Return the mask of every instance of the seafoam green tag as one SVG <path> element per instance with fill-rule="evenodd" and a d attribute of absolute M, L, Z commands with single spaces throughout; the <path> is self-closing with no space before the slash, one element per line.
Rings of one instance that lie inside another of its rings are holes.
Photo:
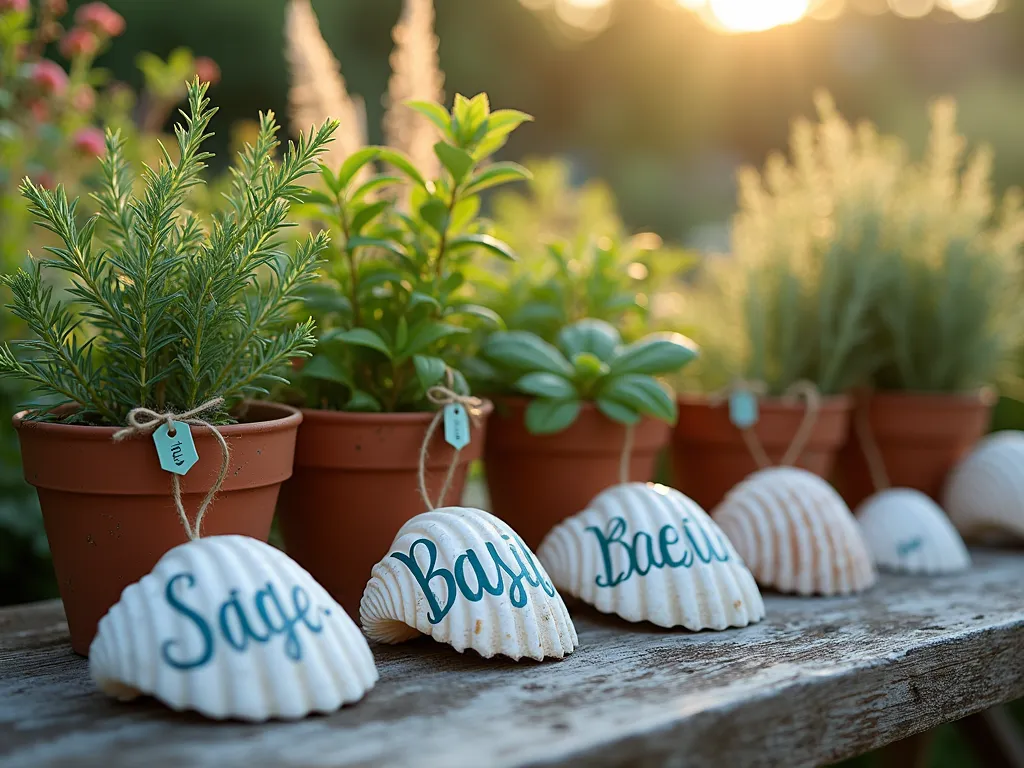
<path fill-rule="evenodd" d="M 758 401 L 754 393 L 743 389 L 739 389 L 729 393 L 729 419 L 738 429 L 747 429 L 755 425 L 759 418 Z"/>
<path fill-rule="evenodd" d="M 162 469 L 180 475 L 185 475 L 199 459 L 191 433 L 190 426 L 183 422 L 173 421 L 169 424 L 163 424 L 154 431 L 153 437 Z"/>
<path fill-rule="evenodd" d="M 445 440 L 458 451 L 470 443 L 470 422 L 465 406 L 460 403 L 449 403 L 444 406 L 443 415 Z"/>

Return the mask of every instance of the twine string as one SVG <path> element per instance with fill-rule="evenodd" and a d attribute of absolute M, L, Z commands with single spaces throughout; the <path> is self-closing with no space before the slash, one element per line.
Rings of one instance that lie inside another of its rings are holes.
<path fill-rule="evenodd" d="M 203 518 L 214 498 L 221 488 L 226 477 L 230 461 L 230 448 L 220 431 L 210 423 L 200 418 L 199 415 L 218 407 L 224 403 L 224 399 L 218 396 L 192 409 L 179 414 L 168 412 L 160 413 L 144 407 L 133 408 L 127 416 L 128 426 L 113 434 L 113 440 L 117 442 L 134 436 L 150 434 L 163 424 L 168 425 L 168 435 L 173 437 L 175 433 L 172 422 L 176 421 L 207 429 L 217 440 L 221 448 L 222 458 L 220 470 L 216 479 L 204 498 L 196 514 L 194 527 L 190 522 L 183 506 L 179 474 L 171 473 L 172 493 L 177 513 L 188 537 L 193 542 L 201 537 L 201 527 Z"/>
<path fill-rule="evenodd" d="M 631 457 L 635 439 L 635 424 L 629 424 L 625 426 L 625 435 L 619 463 L 619 479 L 620 483 L 625 484 L 630 482 Z"/>
<path fill-rule="evenodd" d="M 857 404 L 854 415 L 854 423 L 857 439 L 865 459 L 871 481 L 876 492 L 890 488 L 891 484 L 882 454 L 870 426 L 866 398 Z"/>
<path fill-rule="evenodd" d="M 427 486 L 427 463 L 430 444 L 444 416 L 445 405 L 460 404 L 465 407 L 473 424 L 477 426 L 483 402 L 480 398 L 469 395 L 462 395 L 454 390 L 454 376 L 450 367 L 446 371 L 446 385 L 435 385 L 427 390 L 426 397 L 431 404 L 437 406 L 437 410 L 427 429 L 419 454 L 418 479 L 420 496 L 428 510 L 433 510 L 442 506 L 453 482 L 458 465 L 462 448 L 456 449 L 448 468 L 435 506 L 431 499 Z"/>

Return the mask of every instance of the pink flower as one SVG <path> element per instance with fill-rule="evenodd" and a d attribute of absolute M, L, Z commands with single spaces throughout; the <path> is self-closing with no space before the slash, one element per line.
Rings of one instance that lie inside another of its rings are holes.
<path fill-rule="evenodd" d="M 109 37 L 115 37 L 120 35 L 124 32 L 126 25 L 124 18 L 118 13 L 102 2 L 90 2 L 80 7 L 75 14 L 76 22 L 93 30 L 95 33 Z"/>
<path fill-rule="evenodd" d="M 44 0 L 43 6 L 47 12 L 54 16 L 62 16 L 67 10 L 67 4 L 66 0 Z"/>
<path fill-rule="evenodd" d="M 67 86 L 68 76 L 62 67 L 51 60 L 43 59 L 36 63 L 32 75 L 32 80 L 44 94 L 52 94 L 59 95 L 63 93 Z"/>
<path fill-rule="evenodd" d="M 51 172 L 45 170 L 30 174 L 32 181 L 39 186 L 51 190 L 56 189 L 56 180 Z"/>
<path fill-rule="evenodd" d="M 194 59 L 195 74 L 199 77 L 200 81 L 215 84 L 221 79 L 221 72 L 217 63 L 211 58 L 204 56 L 199 56 Z"/>
<path fill-rule="evenodd" d="M 98 128 L 91 126 L 80 129 L 75 135 L 72 142 L 75 150 L 84 155 L 97 156 L 102 155 L 105 150 L 105 139 L 103 131 Z"/>
<path fill-rule="evenodd" d="M 10 12 L 24 12 L 28 10 L 29 6 L 29 0 L 0 0 L 0 14 Z"/>
<path fill-rule="evenodd" d="M 46 101 L 39 99 L 35 99 L 28 106 L 31 113 L 35 121 L 39 123 L 42 123 L 47 121 L 50 115 L 49 107 Z"/>
<path fill-rule="evenodd" d="M 61 40 L 59 46 L 60 51 L 66 58 L 71 59 L 84 55 L 91 55 L 96 53 L 99 47 L 99 38 L 91 30 L 80 27 L 76 27 L 68 32 Z"/>
<path fill-rule="evenodd" d="M 91 112 L 95 106 L 95 91 L 89 86 L 84 84 L 77 87 L 73 92 L 71 96 L 70 102 L 73 108 L 77 111 L 83 113 Z"/>

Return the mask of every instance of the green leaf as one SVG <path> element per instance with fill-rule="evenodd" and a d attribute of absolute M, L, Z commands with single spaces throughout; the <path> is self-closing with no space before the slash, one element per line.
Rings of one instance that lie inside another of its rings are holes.
<path fill-rule="evenodd" d="M 306 310 L 314 314 L 338 313 L 344 315 L 351 314 L 351 302 L 342 292 L 339 286 L 329 283 L 320 282 L 310 285 L 301 292 L 301 299 Z"/>
<path fill-rule="evenodd" d="M 415 325 L 410 331 L 408 344 L 402 351 L 402 358 L 406 358 L 428 349 L 432 345 L 441 340 L 451 336 L 469 333 L 469 329 L 433 321 L 426 321 Z"/>
<path fill-rule="evenodd" d="M 437 232 L 442 235 L 446 230 L 448 223 L 448 210 L 444 202 L 437 198 L 432 198 L 419 208 L 420 217 Z"/>
<path fill-rule="evenodd" d="M 647 336 L 622 349 L 610 363 L 610 368 L 613 375 L 628 373 L 650 374 L 675 372 L 697 357 L 699 348 L 689 339 L 677 333 L 664 333 Z"/>
<path fill-rule="evenodd" d="M 337 178 L 328 166 L 322 163 L 319 167 L 320 175 L 325 184 L 333 193 L 338 194 L 342 189 L 344 185 L 338 183 Z"/>
<path fill-rule="evenodd" d="M 506 135 L 510 133 L 525 122 L 533 121 L 534 118 L 528 114 L 517 110 L 509 109 L 502 109 L 491 112 L 488 120 L 488 136 L 497 135 Z"/>
<path fill-rule="evenodd" d="M 516 261 L 517 257 L 515 253 L 507 243 L 490 235 L 482 234 L 466 234 L 450 239 L 449 244 L 449 251 L 455 251 L 466 248 L 475 247 L 481 247 L 509 261 Z"/>
<path fill-rule="evenodd" d="M 515 384 L 516 389 L 525 394 L 548 399 L 561 400 L 576 399 L 578 395 L 575 388 L 571 382 L 562 376 L 546 372 L 532 372 L 521 377 Z"/>
<path fill-rule="evenodd" d="M 348 156 L 341 166 L 336 177 L 337 191 L 346 187 L 351 180 L 362 167 L 381 156 L 382 147 L 370 146 L 359 150 Z"/>
<path fill-rule="evenodd" d="M 397 324 L 395 336 L 395 348 L 401 353 L 408 341 L 409 333 L 408 322 L 405 316 L 401 316 Z"/>
<path fill-rule="evenodd" d="M 466 314 L 474 316 L 481 319 L 499 329 L 504 330 L 506 325 L 503 319 L 493 310 L 484 306 L 473 304 L 460 304 L 448 307 L 447 315 L 459 315 Z"/>
<path fill-rule="evenodd" d="M 423 304 L 428 304 L 440 310 L 442 305 L 438 299 L 428 294 L 418 291 L 412 291 L 409 295 L 408 309 L 412 309 Z"/>
<path fill-rule="evenodd" d="M 525 423 L 528 431 L 533 435 L 559 433 L 573 424 L 580 413 L 581 405 L 580 400 L 558 400 L 536 399 L 528 404 L 525 414 Z"/>
<path fill-rule="evenodd" d="M 343 409 L 352 412 L 380 412 L 383 410 L 380 402 L 370 394 L 361 390 L 354 390 L 351 397 Z"/>
<path fill-rule="evenodd" d="M 350 250 L 362 247 L 377 247 L 395 254 L 408 260 L 409 255 L 405 248 L 399 243 L 394 241 L 378 238 L 359 236 L 353 236 L 346 242 L 345 247 Z"/>
<path fill-rule="evenodd" d="M 444 378 L 447 369 L 447 365 L 443 359 L 431 356 L 413 355 L 413 361 L 419 383 L 425 391 L 439 382 Z"/>
<path fill-rule="evenodd" d="M 492 361 L 515 370 L 530 371 L 543 371 L 571 378 L 575 372 L 573 367 L 557 348 L 531 333 L 522 331 L 493 332 L 484 346 L 483 355 Z"/>
<path fill-rule="evenodd" d="M 588 318 L 576 322 L 563 328 L 558 334 L 557 341 L 558 347 L 571 359 L 580 353 L 587 352 L 594 355 L 600 360 L 607 363 L 613 358 L 616 349 L 621 343 L 621 337 L 619 333 L 611 324 L 601 320 Z"/>
<path fill-rule="evenodd" d="M 640 414 L 631 408 L 619 402 L 599 397 L 595 402 L 598 410 L 610 419 L 619 423 L 630 425 L 638 423 L 641 418 Z"/>
<path fill-rule="evenodd" d="M 426 117 L 448 137 L 454 138 L 451 127 L 451 119 L 444 107 L 434 102 L 409 100 L 404 102 L 405 105 Z"/>
<path fill-rule="evenodd" d="M 510 162 L 498 162 L 476 172 L 472 177 L 464 190 L 465 194 L 476 194 L 487 189 L 510 182 L 528 180 L 533 178 L 532 173 L 526 168 L 516 163 Z"/>
<path fill-rule="evenodd" d="M 677 416 L 677 406 L 674 398 L 661 383 L 646 374 L 627 374 L 610 378 L 600 390 L 600 398 L 617 402 L 639 412 L 667 422 L 674 423 Z"/>
<path fill-rule="evenodd" d="M 343 368 L 340 364 L 324 354 L 317 354 L 310 358 L 301 369 L 301 377 L 330 381 L 350 387 L 352 386 L 352 379 L 348 371 Z"/>
<path fill-rule="evenodd" d="M 333 198 L 322 192 L 317 190 L 306 190 L 303 194 L 302 202 L 306 203 L 322 205 L 332 207 L 337 205 L 337 201 Z"/>
<path fill-rule="evenodd" d="M 575 376 L 576 381 L 582 383 L 589 383 L 593 382 L 609 373 L 609 366 L 593 353 L 589 352 L 580 352 L 573 356 L 572 363 L 576 373 Z"/>
<path fill-rule="evenodd" d="M 357 210 L 351 221 L 350 230 L 358 235 L 366 225 L 391 205 L 390 201 L 382 200 L 365 206 Z"/>
<path fill-rule="evenodd" d="M 452 176 L 456 185 L 460 184 L 475 162 L 472 156 L 466 151 L 445 142 L 439 142 L 434 145 L 434 152 Z"/>
<path fill-rule="evenodd" d="M 349 196 L 349 202 L 357 202 L 368 194 L 377 190 L 388 186 L 402 183 L 403 179 L 399 176 L 382 174 L 374 176 L 362 185 L 353 191 Z"/>
<path fill-rule="evenodd" d="M 374 349 L 382 353 L 390 359 L 393 355 L 392 351 L 382 337 L 370 329 L 362 328 L 355 328 L 348 330 L 337 329 L 326 332 L 321 339 L 322 342 L 341 341 L 351 345 Z"/>
<path fill-rule="evenodd" d="M 426 187 L 426 182 L 423 177 L 410 160 L 402 153 L 392 149 L 386 148 L 378 148 L 378 157 L 380 161 L 391 165 L 403 172 L 409 178 L 421 187 Z"/>

